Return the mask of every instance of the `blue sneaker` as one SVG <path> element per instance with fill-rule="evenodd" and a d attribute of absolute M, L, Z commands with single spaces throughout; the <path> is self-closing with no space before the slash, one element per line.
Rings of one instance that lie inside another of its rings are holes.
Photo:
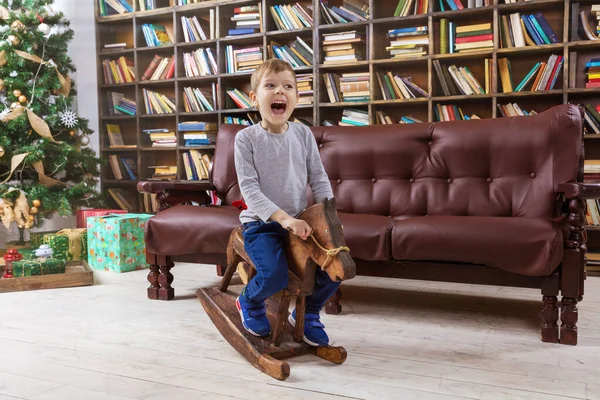
<path fill-rule="evenodd" d="M 266 309 L 264 303 L 259 305 L 252 303 L 242 294 L 236 300 L 236 307 L 240 315 L 243 326 L 251 334 L 258 337 L 265 337 L 270 335 L 270 324 L 266 314 Z"/>
<path fill-rule="evenodd" d="M 304 333 L 303 338 L 305 342 L 312 346 L 318 347 L 323 346 L 327 346 L 329 343 L 329 339 L 324 329 L 325 327 L 320 321 L 319 314 L 312 314 L 306 313 L 305 316 L 304 329 Z M 295 328 L 296 320 L 296 309 L 289 315 L 288 320 L 291 325 Z"/>

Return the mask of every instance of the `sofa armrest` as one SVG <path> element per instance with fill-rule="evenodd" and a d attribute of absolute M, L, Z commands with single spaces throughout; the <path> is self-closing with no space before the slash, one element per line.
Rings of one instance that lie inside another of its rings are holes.
<path fill-rule="evenodd" d="M 157 194 L 156 198 L 159 212 L 169 207 L 185 202 L 196 202 L 202 205 L 206 205 L 211 204 L 211 198 L 206 192 L 216 190 L 215 186 L 211 183 L 207 182 L 199 182 L 163 181 L 140 181 L 137 185 L 138 192 L 142 193 Z"/>
<path fill-rule="evenodd" d="M 560 184 L 558 188 L 559 192 L 564 193 L 567 199 L 600 199 L 600 183 L 585 183 L 578 182 L 574 183 L 568 183 Z"/>

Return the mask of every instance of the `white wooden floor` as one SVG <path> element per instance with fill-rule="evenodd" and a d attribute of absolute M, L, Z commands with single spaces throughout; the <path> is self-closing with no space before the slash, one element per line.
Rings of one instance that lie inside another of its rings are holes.
<path fill-rule="evenodd" d="M 348 352 L 347 363 L 338 366 L 310 356 L 291 359 L 291 377 L 282 382 L 264 375 L 250 365 L 228 345 L 205 314 L 194 293 L 198 287 L 215 285 L 218 281 L 213 266 L 179 264 L 173 269 L 177 300 L 163 303 L 146 299 L 146 271 L 118 274 L 95 272 L 97 284 L 91 287 L 0 294 L 0 399 L 63 400 L 87 400 L 164 399 L 175 400 L 240 398 L 245 399 L 444 399 L 457 398 L 480 399 L 600 399 L 600 277 L 588 277 L 585 299 L 579 308 L 579 345 L 575 347 L 542 343 L 539 339 L 539 310 L 542 302 L 539 291 L 531 290 L 359 277 L 343 284 L 343 315 L 322 317 L 328 332 L 336 344 L 345 346 Z"/>

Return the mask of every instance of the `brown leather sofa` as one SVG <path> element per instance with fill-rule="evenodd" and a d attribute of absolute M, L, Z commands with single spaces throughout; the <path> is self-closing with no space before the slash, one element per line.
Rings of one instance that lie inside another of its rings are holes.
<path fill-rule="evenodd" d="M 582 184 L 583 166 L 582 114 L 575 105 L 561 105 L 535 116 L 450 122 L 352 127 L 312 127 L 326 171 L 331 180 L 346 241 L 357 264 L 357 273 L 372 276 L 542 288 L 542 341 L 577 344 L 577 303 L 583 296 L 585 252 L 585 199 L 600 196 L 600 185 Z M 171 268 L 174 260 L 220 265 L 226 265 L 226 248 L 231 230 L 239 224 L 239 210 L 231 204 L 241 198 L 234 165 L 234 137 L 243 126 L 223 125 L 218 134 L 210 183 L 139 182 L 139 192 L 157 193 L 161 211 L 148 221 L 146 243 L 150 268 L 148 296 L 155 299 L 173 299 Z M 210 204 L 206 190 L 215 190 L 223 205 L 196 206 L 189 203 Z M 340 310 L 337 296 L 329 301 L 328 312 Z M 561 326 L 559 335 L 557 298 L 561 292 Z"/>

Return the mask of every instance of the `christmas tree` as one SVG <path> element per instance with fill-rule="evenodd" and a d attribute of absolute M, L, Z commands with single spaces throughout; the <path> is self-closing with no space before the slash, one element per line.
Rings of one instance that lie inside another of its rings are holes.
<path fill-rule="evenodd" d="M 86 119 L 80 117 L 72 110 L 73 96 L 77 93 L 69 76 L 75 69 L 67 52 L 68 44 L 73 37 L 73 32 L 63 14 L 51 9 L 53 0 L 0 0 L 0 217 L 3 225 L 10 233 L 19 230 L 21 242 L 24 236 L 24 230 L 39 226 L 57 213 L 63 216 L 71 215 L 75 209 L 84 206 L 99 206 L 102 198 L 95 188 L 99 174 L 99 160 L 91 149 L 86 147 L 89 143 L 90 130 Z"/>

